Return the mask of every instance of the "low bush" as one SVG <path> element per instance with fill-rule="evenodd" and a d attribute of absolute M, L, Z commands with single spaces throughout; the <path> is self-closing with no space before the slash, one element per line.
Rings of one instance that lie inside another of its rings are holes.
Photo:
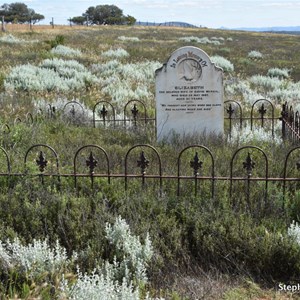
<path fill-rule="evenodd" d="M 59 45 L 64 45 L 65 41 L 65 36 L 63 35 L 58 35 L 52 40 L 47 40 L 46 43 L 50 45 L 51 48 L 54 48 L 58 46 Z"/>
<path fill-rule="evenodd" d="M 61 45 L 57 45 L 56 47 L 52 48 L 50 52 L 53 54 L 60 56 L 73 57 L 80 57 L 82 54 L 80 50 L 78 49 L 73 49 L 69 47 Z"/>
<path fill-rule="evenodd" d="M 261 59 L 263 58 L 263 54 L 261 52 L 254 50 L 253 50 L 249 52 L 247 56 L 249 57 L 247 58 L 256 59 Z"/>
<path fill-rule="evenodd" d="M 102 53 L 101 56 L 107 58 L 125 58 L 129 56 L 129 53 L 125 50 L 121 48 L 117 48 L 119 49 L 111 49 Z"/>
<path fill-rule="evenodd" d="M 71 276 L 67 273 L 74 271 L 74 263 L 77 259 L 77 255 L 73 254 L 69 260 L 65 248 L 61 247 L 57 240 L 54 247 L 50 247 L 47 240 L 42 241 L 33 239 L 33 243 L 25 246 L 21 244 L 20 240 L 15 238 L 13 242 L 8 241 L 4 243 L 0 241 L 0 262 L 2 273 L 10 281 L 6 291 L 2 285 L 2 294 L 14 297 L 21 294 L 22 297 L 34 296 L 38 292 L 43 290 L 44 298 L 48 293 L 48 297 L 53 296 L 56 298 L 67 297 L 67 299 L 140 299 L 139 288 L 147 283 L 146 266 L 151 259 L 153 253 L 150 239 L 147 235 L 143 246 L 137 237 L 131 234 L 128 224 L 120 216 L 113 225 L 106 223 L 106 238 L 109 242 L 111 251 L 110 255 L 114 259 L 110 262 L 107 260 L 100 265 L 89 276 L 87 273 L 83 274 L 78 270 L 75 278 L 75 274 Z M 19 277 L 12 278 L 12 273 L 19 274 Z"/>
<path fill-rule="evenodd" d="M 201 44 L 210 44 L 218 46 L 221 45 L 224 40 L 222 37 L 218 38 L 213 38 L 209 39 L 208 37 L 200 37 L 190 36 L 188 37 L 183 37 L 179 38 L 180 41 L 189 42 L 193 42 Z"/>
<path fill-rule="evenodd" d="M 65 92 L 84 89 L 88 88 L 92 85 L 97 83 L 98 79 L 85 67 L 81 64 L 74 60 L 66 60 L 54 58 L 55 59 L 46 59 L 38 66 L 30 65 L 30 64 L 18 66 L 12 69 L 9 75 L 5 78 L 4 85 L 7 91 L 45 92 L 53 92 L 58 91 Z"/>
<path fill-rule="evenodd" d="M 211 61 L 217 65 L 217 66 L 222 68 L 223 69 L 225 73 L 229 73 L 234 71 L 234 66 L 230 61 L 225 58 L 221 56 L 212 56 L 211 59 Z"/>
<path fill-rule="evenodd" d="M 267 75 L 268 76 L 273 77 L 277 77 L 281 79 L 286 79 L 290 77 L 290 73 L 289 75 L 290 70 L 288 69 L 272 68 L 268 70 Z"/>

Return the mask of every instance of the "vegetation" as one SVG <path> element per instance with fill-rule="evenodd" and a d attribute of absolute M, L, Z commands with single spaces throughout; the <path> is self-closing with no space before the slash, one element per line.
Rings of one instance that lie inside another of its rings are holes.
<path fill-rule="evenodd" d="M 171 143 L 157 142 L 151 126 L 134 130 L 126 130 L 122 126 L 93 128 L 87 122 L 90 118 L 93 106 L 100 100 L 105 100 L 117 106 L 117 116 L 121 115 L 124 105 L 134 98 L 146 103 L 150 116 L 154 116 L 154 71 L 162 65 L 173 51 L 182 46 L 191 45 L 200 47 L 224 69 L 225 98 L 240 101 L 247 114 L 255 100 L 265 97 L 274 103 L 276 114 L 280 114 L 281 104 L 287 101 L 295 106 L 299 97 L 300 70 L 295 63 L 299 58 L 300 41 L 297 36 L 215 30 L 200 28 L 188 29 L 152 27 L 94 26 L 88 27 L 79 26 L 48 28 L 36 26 L 32 29 L 7 26 L 8 33 L 0 34 L 1 145 L 7 152 L 12 163 L 12 173 L 23 173 L 25 152 L 34 144 L 48 144 L 57 150 L 62 177 L 59 188 L 55 177 L 30 176 L 37 174 L 35 150 L 29 155 L 26 166 L 27 176 L 0 176 L 0 294 L 3 299 L 19 298 L 24 299 L 90 299 L 94 298 L 121 299 L 293 299 L 298 295 L 278 290 L 279 283 L 297 283 L 300 273 L 299 217 L 300 195 L 296 183 L 289 183 L 284 203 L 279 182 L 270 182 L 270 192 L 264 210 L 260 205 L 264 197 L 260 183 L 253 182 L 249 203 L 244 184 L 234 185 L 233 197 L 229 197 L 229 187 L 226 181 L 216 182 L 216 195 L 213 199 L 210 194 L 210 184 L 202 181 L 198 195 L 194 195 L 189 183 L 182 183 L 182 195 L 178 197 L 176 191 L 176 180 L 164 180 L 164 188 L 162 192 L 151 181 L 142 187 L 139 179 L 128 179 L 128 189 L 124 190 L 124 179 L 116 177 L 109 184 L 106 178 L 96 178 L 92 190 L 90 178 L 77 177 L 78 189 L 74 190 L 74 179 L 62 176 L 73 171 L 74 153 L 83 145 L 96 144 L 104 148 L 110 157 L 111 167 L 115 174 L 124 173 L 124 158 L 129 148 L 137 144 L 151 144 L 160 152 L 165 174 L 176 174 L 178 153 L 188 145 L 201 144 L 212 150 L 219 175 L 227 174 L 231 157 L 238 148 L 251 144 L 261 148 L 268 154 L 270 173 L 282 177 L 282 164 L 293 143 L 281 140 L 279 120 L 273 138 L 267 130 L 251 131 L 250 126 L 236 127 L 231 136 L 217 137 L 195 136 L 183 138 L 174 136 Z M 70 100 L 78 100 L 82 105 L 85 116 L 74 122 L 58 112 Z M 42 110 L 49 115 L 56 109 L 56 118 L 39 117 L 34 124 L 14 121 L 30 112 L 35 115 Z M 5 173 L 7 168 L 4 154 L 0 152 L 1 172 Z M 55 162 L 49 152 L 45 154 L 49 168 L 55 168 Z M 297 178 L 297 154 L 289 171 Z M 259 58 L 247 57 L 254 47 L 263 55 Z M 256 166 L 255 175 L 261 173 L 261 160 L 255 156 Z M 79 160 L 84 171 L 88 151 Z M 99 159 L 97 168 L 103 167 L 103 160 Z M 139 159 L 133 156 L 132 167 Z M 192 153 L 186 155 L 188 163 Z"/>
<path fill-rule="evenodd" d="M 121 24 L 131 25 L 135 24 L 136 20 L 133 16 L 124 16 L 121 9 L 114 5 L 98 5 L 94 7 L 92 6 L 87 9 L 85 13 L 82 14 L 82 16 L 75 16 L 69 20 L 75 24 L 83 25 L 85 23 L 89 25 L 105 25 L 103 24 L 112 25 L 123 25 Z"/>
<path fill-rule="evenodd" d="M 4 4 L 1 6 L 0 13 L 1 16 L 4 16 L 5 22 L 10 23 L 20 23 L 22 24 L 26 23 L 35 24 L 40 21 L 44 19 L 44 16 L 35 12 L 33 9 L 28 8 L 26 4 L 20 2 L 16 2 L 14 3 L 8 4 Z"/>

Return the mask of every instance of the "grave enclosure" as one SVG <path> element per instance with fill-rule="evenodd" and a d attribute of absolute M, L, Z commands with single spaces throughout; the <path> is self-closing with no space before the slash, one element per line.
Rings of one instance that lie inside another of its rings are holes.
<path fill-rule="evenodd" d="M 105 178 L 109 184 L 121 178 L 126 191 L 131 181 L 140 180 L 142 190 L 147 186 L 152 186 L 161 192 L 176 190 L 178 196 L 194 190 L 195 196 L 201 194 L 214 198 L 217 194 L 226 190 L 233 199 L 235 194 L 244 188 L 246 201 L 250 201 L 256 182 L 265 204 L 273 194 L 272 185 L 278 185 L 282 191 L 283 199 L 289 190 L 298 189 L 300 179 L 289 169 L 295 164 L 293 155 L 300 153 L 300 145 L 288 152 L 281 163 L 280 175 L 269 169 L 270 164 L 267 154 L 260 148 L 253 146 L 243 146 L 232 153 L 227 162 L 227 168 L 221 168 L 212 151 L 201 144 L 186 147 L 179 152 L 175 163 L 170 161 L 151 145 L 139 144 L 129 148 L 122 159 L 123 165 L 120 169 L 113 166 L 114 156 L 99 145 L 88 144 L 74 150 L 74 155 L 61 163 L 74 171 L 61 173 L 58 153 L 50 145 L 38 144 L 30 147 L 25 154 L 23 170 L 12 170 L 11 156 L 4 147 L 0 147 L 0 153 L 6 169 L 1 175 L 7 179 L 3 186 L 11 187 L 17 178 L 21 179 L 26 176 L 39 178 L 43 185 L 56 183 L 58 191 L 65 186 L 64 181 L 70 178 L 74 180 L 74 188 L 79 192 L 83 186 L 90 187 L 92 191 L 100 189 L 103 181 L 96 179 Z M 274 122 L 282 121 L 282 137 L 296 141 L 300 141 L 300 115 L 285 103 L 279 116 L 275 116 L 273 103 L 266 99 L 259 99 L 252 105 L 250 118 L 243 114 L 241 104 L 233 100 L 223 101 L 223 71 L 211 62 L 207 54 L 200 49 L 193 47 L 184 47 L 176 50 L 162 67 L 156 71 L 156 118 L 148 116 L 146 104 L 139 100 L 131 100 L 124 106 L 122 118 L 116 118 L 116 108 L 107 101 L 98 101 L 92 109 L 93 119 L 87 117 L 83 106 L 75 101 L 70 101 L 59 111 L 49 104 L 44 112 L 41 108 L 40 115 L 34 117 L 30 112 L 26 116 L 26 121 L 30 126 L 37 122 L 61 118 L 66 122 L 76 125 L 90 125 L 94 127 L 135 129 L 156 123 L 157 135 L 158 140 L 168 139 L 172 132 L 182 135 L 205 133 L 224 134 L 224 113 L 229 115 L 225 119 L 229 125 L 229 136 L 233 124 L 239 124 L 240 129 L 245 122 L 250 122 L 252 130 L 254 122 L 259 122 L 262 128 L 266 121 L 271 121 L 272 136 L 274 133 Z M 9 149 L 11 130 L 9 124 L 2 124 L 2 130 Z M 30 173 L 27 169 L 27 161 L 35 161 L 37 170 Z M 12 126 L 20 124 L 23 118 L 17 117 Z M 177 168 L 174 172 L 171 167 L 176 164 Z M 241 153 L 242 157 L 240 162 L 237 157 Z M 50 183 L 49 178 L 55 179 Z M 162 172 L 170 169 L 170 172 Z"/>
<path fill-rule="evenodd" d="M 156 70 L 156 114 L 157 140 L 167 139 L 173 133 L 184 135 L 191 135 L 196 133 L 217 134 L 223 134 L 224 130 L 224 111 L 223 88 L 223 72 L 221 68 L 215 66 L 211 61 L 208 55 L 201 49 L 194 47 L 182 47 L 173 52 L 169 59 L 160 69 Z"/>

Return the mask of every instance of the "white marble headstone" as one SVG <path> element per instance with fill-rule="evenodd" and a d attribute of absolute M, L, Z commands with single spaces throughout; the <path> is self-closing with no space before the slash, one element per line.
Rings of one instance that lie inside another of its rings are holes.
<path fill-rule="evenodd" d="M 223 72 L 221 68 L 215 66 L 211 61 L 208 55 L 202 50 L 198 48 L 189 46 L 177 49 L 163 66 L 155 72 L 156 78 L 156 114 L 157 140 L 167 139 L 174 132 L 182 135 L 187 134 L 203 133 L 208 134 L 212 133 L 219 134 L 223 133 L 224 129 L 224 111 L 223 88 Z"/>

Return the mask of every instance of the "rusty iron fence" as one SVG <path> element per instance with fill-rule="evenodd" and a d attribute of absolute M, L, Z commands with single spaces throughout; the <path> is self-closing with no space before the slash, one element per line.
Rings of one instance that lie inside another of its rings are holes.
<path fill-rule="evenodd" d="M 49 121 L 59 119 L 77 126 L 90 126 L 96 128 L 120 128 L 132 130 L 147 128 L 155 128 L 156 120 L 156 116 L 149 116 L 149 110 L 151 110 L 152 115 L 156 113 L 154 108 L 147 108 L 144 102 L 137 100 L 129 100 L 121 110 L 107 101 L 98 101 L 88 113 L 82 104 L 76 101 L 69 101 L 60 109 L 50 104 L 44 109 L 40 109 L 35 112 L 29 112 L 21 116 L 15 117 L 13 121 L 6 123 L 0 122 L 0 134 L 8 140 L 13 127 L 19 124 L 25 124 L 28 126 L 34 126 L 37 122 Z M 240 102 L 233 100 L 228 100 L 224 102 L 224 122 L 225 134 L 231 137 L 234 129 L 237 130 L 244 128 L 245 124 L 249 126 L 251 130 L 256 130 L 260 127 L 266 131 L 271 133 L 271 136 L 275 137 L 275 128 L 277 128 L 277 136 L 280 134 L 283 140 L 287 140 L 293 144 L 297 145 L 300 141 L 300 116 L 298 111 L 294 111 L 293 107 L 286 102 L 282 105 L 280 109 L 267 99 L 259 99 L 254 102 L 250 108 L 244 109 Z"/>
<path fill-rule="evenodd" d="M 1 124 L 2 130 L 9 131 L 10 127 L 20 123 L 24 123 L 30 125 L 42 120 L 49 119 L 56 119 L 60 117 L 64 120 L 71 123 L 79 125 L 86 125 L 94 127 L 115 128 L 121 126 L 132 129 L 145 126 L 155 126 L 156 121 L 155 108 L 147 107 L 143 101 L 137 100 L 129 100 L 123 108 L 117 107 L 107 101 L 100 101 L 95 104 L 90 112 L 86 111 L 82 104 L 76 101 L 69 101 L 60 109 L 50 104 L 47 107 L 36 112 L 29 112 L 22 116 L 16 116 L 13 122 Z M 246 124 L 250 125 L 251 131 L 258 127 L 262 127 L 269 131 L 274 137 L 276 122 L 281 122 L 282 133 L 282 137 L 297 142 L 300 138 L 300 118 L 298 112 L 294 113 L 293 108 L 289 107 L 287 103 L 283 104 L 281 109 L 276 110 L 274 105 L 269 99 L 257 99 L 250 108 L 244 109 L 240 102 L 233 100 L 228 100 L 224 102 L 224 120 L 226 132 L 230 135 L 234 126 L 242 128 Z"/>
<path fill-rule="evenodd" d="M 234 100 L 228 100 L 224 102 L 225 115 L 224 119 L 228 121 L 229 125 L 228 126 L 229 135 L 230 134 L 234 125 L 238 125 L 241 129 L 246 122 L 250 122 L 250 127 L 252 131 L 256 125 L 257 125 L 263 128 L 266 128 L 271 131 L 272 136 L 274 136 L 275 128 L 275 124 L 277 121 L 281 121 L 281 114 L 276 117 L 276 110 L 274 104 L 270 100 L 266 99 L 257 99 L 252 105 L 250 109 L 250 115 L 246 116 L 244 112 L 240 103 Z"/>
<path fill-rule="evenodd" d="M 119 112 L 119 105 L 117 108 L 108 101 L 98 101 L 93 107 L 91 111 L 87 110 L 82 104 L 76 101 L 69 101 L 60 108 L 56 107 L 49 103 L 45 108 L 41 108 L 34 112 L 29 112 L 21 116 L 16 116 L 12 122 L 2 124 L 2 127 L 6 127 L 7 131 L 12 126 L 21 123 L 31 125 L 43 120 L 51 120 L 60 118 L 65 121 L 74 124 L 81 125 L 85 124 L 95 128 L 100 126 L 107 127 L 116 127 L 119 125 L 132 128 L 147 124 L 155 125 L 155 117 L 150 117 L 145 103 L 139 100 L 130 100 L 125 105 L 123 109 Z"/>
<path fill-rule="evenodd" d="M 294 142 L 299 142 L 300 140 L 300 119 L 299 112 L 294 110 L 292 106 L 289 106 L 287 102 L 285 102 L 282 107 L 281 119 L 282 121 L 282 135 L 284 139 L 286 139 L 290 140 Z"/>
<path fill-rule="evenodd" d="M 153 187 L 161 194 L 171 190 L 179 196 L 184 195 L 196 196 L 204 193 L 208 199 L 213 198 L 227 191 L 234 206 L 238 205 L 237 200 L 243 197 L 247 203 L 251 203 L 252 195 L 259 192 L 261 201 L 266 204 L 272 192 L 276 186 L 276 194 L 281 193 L 283 201 L 288 193 L 298 191 L 300 182 L 300 162 L 299 158 L 300 152 L 300 146 L 293 148 L 287 153 L 280 167 L 278 162 L 270 162 L 264 150 L 255 146 L 245 146 L 238 149 L 228 159 L 227 167 L 216 160 L 212 151 L 203 145 L 191 145 L 181 150 L 175 159 L 176 163 L 163 157 L 155 147 L 147 144 L 139 144 L 128 149 L 121 163 L 115 164 L 105 149 L 98 145 L 91 144 L 83 146 L 76 150 L 71 163 L 71 157 L 69 162 L 63 161 L 61 165 L 58 154 L 53 147 L 46 144 L 37 144 L 30 147 L 24 155 L 24 168 L 14 173 L 9 153 L 4 148 L 0 147 L 0 164 L 1 168 L 0 177 L 8 179 L 0 181 L 1 188 L 9 187 L 15 178 L 25 179 L 35 177 L 39 178 L 38 182 L 43 186 L 51 183 L 45 178 L 52 178 L 51 185 L 54 183 L 59 191 L 64 186 L 62 182 L 63 178 L 70 178 L 68 186 L 78 192 L 82 187 L 91 191 L 100 189 L 104 182 L 99 179 L 104 179 L 109 186 L 113 180 L 119 179 L 125 190 L 129 190 L 131 185 L 142 190 Z M 270 165 L 277 165 L 276 170 L 270 170 Z M 270 184 L 274 185 L 270 191 Z"/>

